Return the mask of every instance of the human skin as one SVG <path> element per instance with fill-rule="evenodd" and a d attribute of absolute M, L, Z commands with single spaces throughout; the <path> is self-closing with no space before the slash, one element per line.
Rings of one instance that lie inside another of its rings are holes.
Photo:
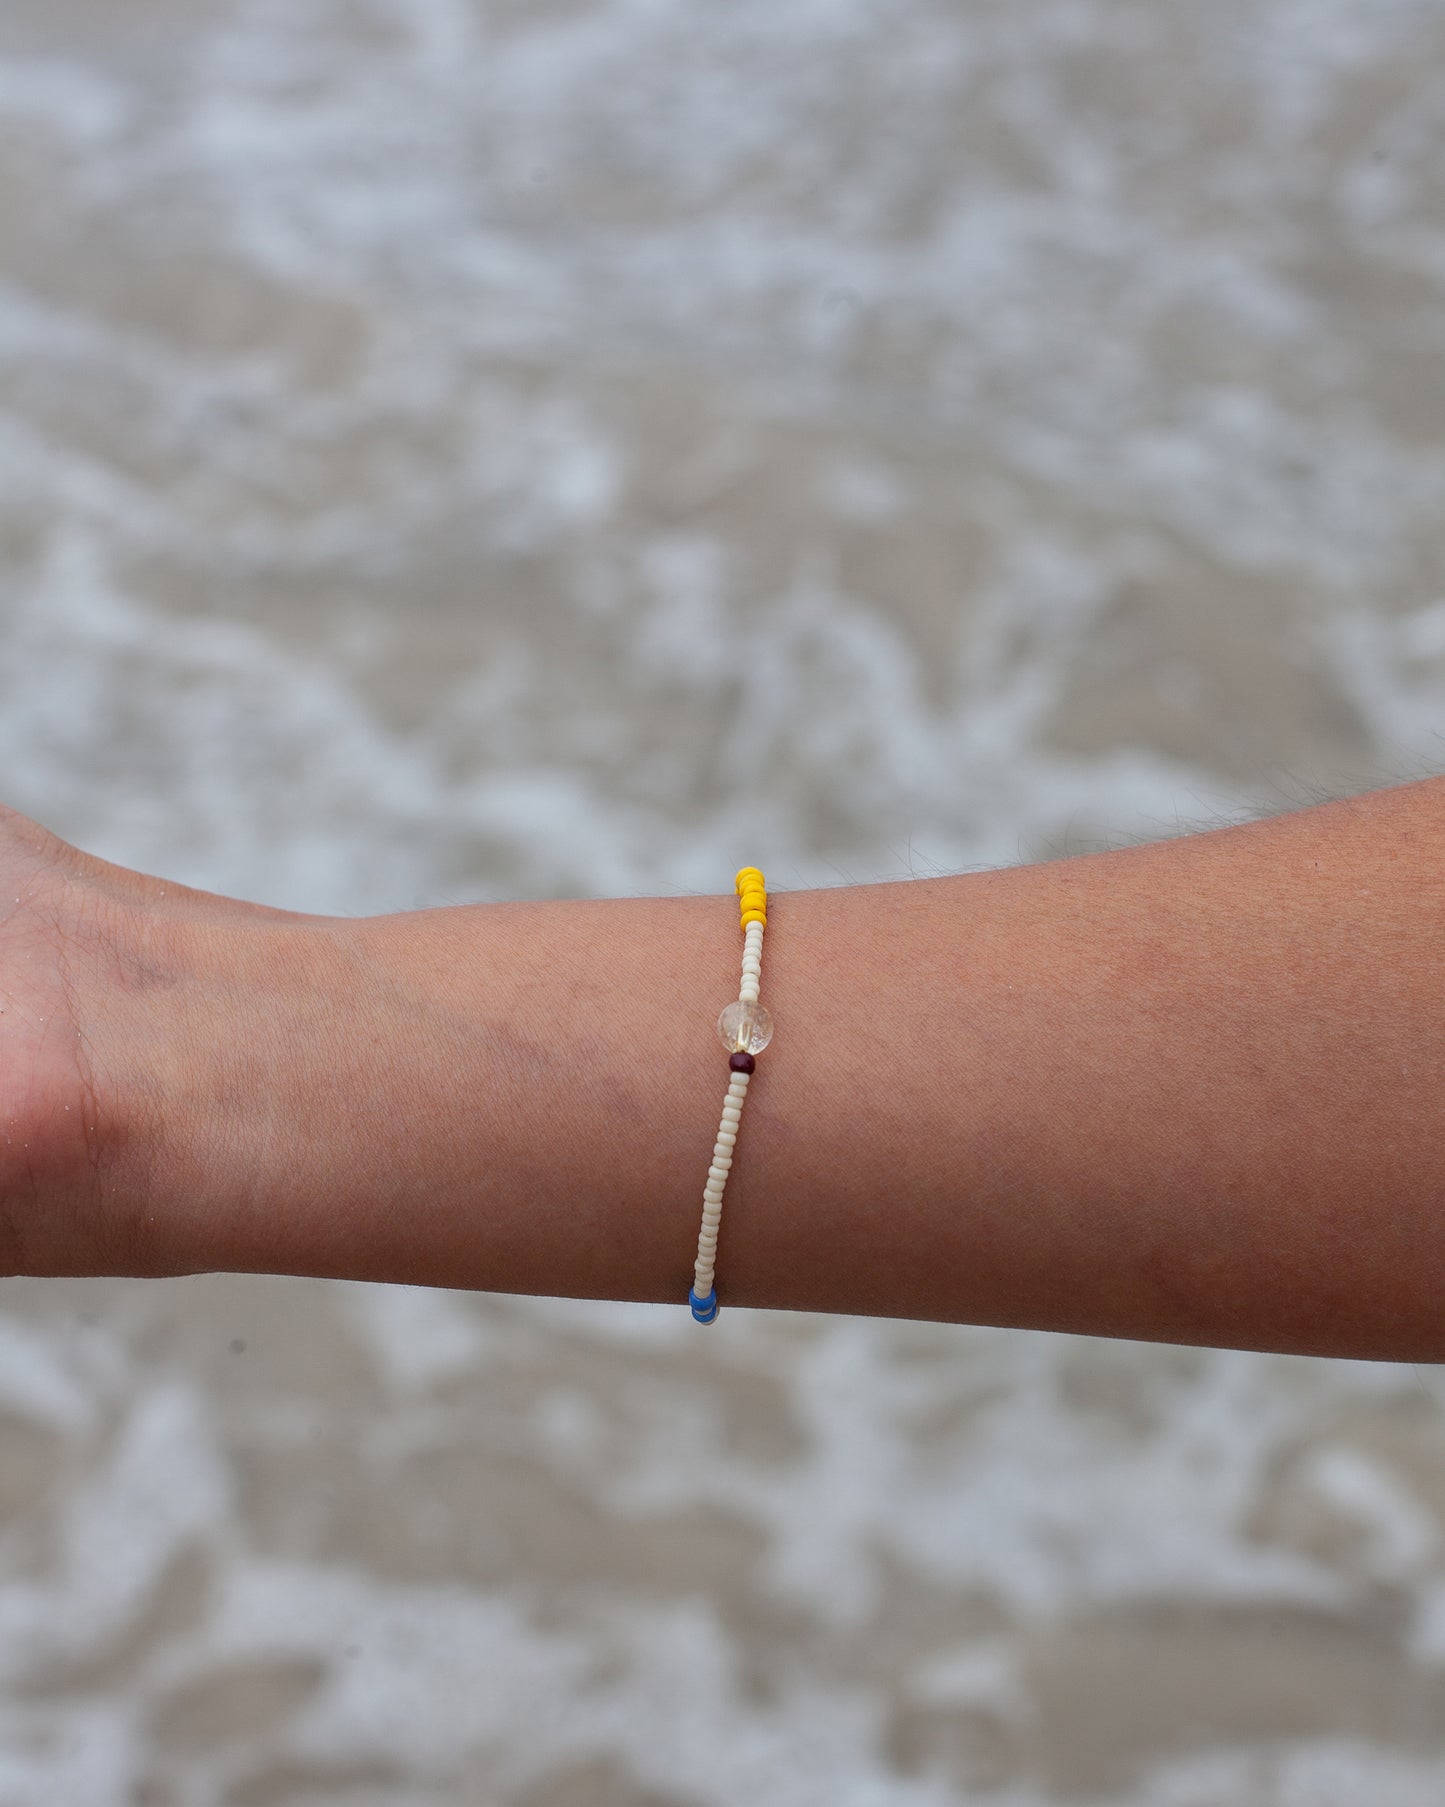
<path fill-rule="evenodd" d="M 1434 779 L 1137 848 L 968 875 L 770 895 L 761 995 L 777 1026 L 750 1088 L 723 1209 L 717 1276 L 723 1304 L 1026 1326 L 1149 1340 L 1416 1361 L 1445 1359 L 1445 780 Z M 84 855 L 20 815 L 0 813 L 0 1270 L 37 1275 L 276 1271 L 491 1290 L 685 1303 L 727 1066 L 714 1019 L 736 990 L 741 938 L 732 896 L 496 903 L 354 919 L 273 911 L 144 876 Z"/>

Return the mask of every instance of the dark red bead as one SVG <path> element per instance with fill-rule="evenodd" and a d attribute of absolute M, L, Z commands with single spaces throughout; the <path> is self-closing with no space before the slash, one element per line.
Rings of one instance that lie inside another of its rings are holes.
<path fill-rule="evenodd" d="M 730 1056 L 729 1065 L 731 1070 L 751 1073 L 755 1071 L 755 1059 L 751 1053 L 744 1051 L 735 1051 Z"/>

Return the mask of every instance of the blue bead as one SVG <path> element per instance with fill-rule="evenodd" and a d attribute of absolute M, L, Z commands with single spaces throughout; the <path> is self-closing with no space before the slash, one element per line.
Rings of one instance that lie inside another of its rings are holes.
<path fill-rule="evenodd" d="M 691 1288 L 689 1292 L 689 1301 L 694 1319 L 699 1323 L 706 1324 L 712 1323 L 718 1315 L 718 1304 L 715 1286 L 706 1296 L 700 1298 L 695 1289 Z"/>

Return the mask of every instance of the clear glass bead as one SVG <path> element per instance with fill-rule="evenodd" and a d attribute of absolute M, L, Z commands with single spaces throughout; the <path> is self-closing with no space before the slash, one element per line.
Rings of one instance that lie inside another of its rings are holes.
<path fill-rule="evenodd" d="M 727 1005 L 719 1016 L 717 1029 L 724 1046 L 731 1052 L 743 1051 L 754 1054 L 766 1047 L 773 1033 L 772 1019 L 766 1009 L 758 1003 L 744 1003 L 740 1001 Z"/>

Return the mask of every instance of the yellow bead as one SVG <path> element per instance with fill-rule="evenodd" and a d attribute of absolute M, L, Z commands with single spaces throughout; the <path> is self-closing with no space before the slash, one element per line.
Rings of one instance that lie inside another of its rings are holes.
<path fill-rule="evenodd" d="M 735 890 L 740 896 L 744 889 L 764 888 L 764 875 L 757 867 L 746 867 L 739 870 L 735 879 Z M 756 880 L 756 887 L 749 885 L 745 886 L 746 880 Z"/>
<path fill-rule="evenodd" d="M 766 911 L 759 909 L 744 910 L 741 916 L 741 925 L 745 930 L 751 922 L 757 922 L 766 927 Z"/>

